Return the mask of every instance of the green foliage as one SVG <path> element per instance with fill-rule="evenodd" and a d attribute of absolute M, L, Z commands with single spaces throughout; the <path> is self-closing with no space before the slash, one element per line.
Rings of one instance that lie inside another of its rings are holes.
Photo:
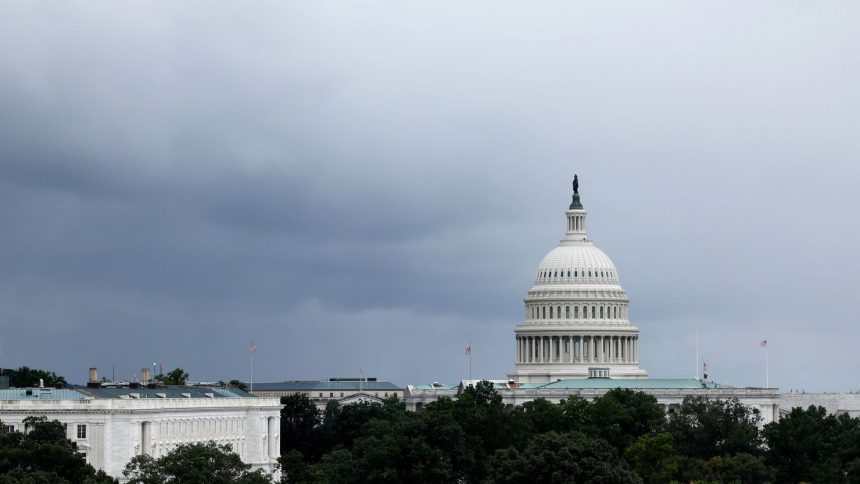
<path fill-rule="evenodd" d="M 675 446 L 681 455 L 707 460 L 712 457 L 743 453 L 758 455 L 761 449 L 761 439 L 758 425 L 761 419 L 736 399 L 726 400 L 712 400 L 701 397 L 687 397 L 676 411 L 670 415 L 665 427 L 668 432 L 672 434 Z"/>
<path fill-rule="evenodd" d="M 189 374 L 179 367 L 167 373 L 155 376 L 156 380 L 160 381 L 166 385 L 185 385 L 188 378 Z"/>
<path fill-rule="evenodd" d="M 522 482 L 709 482 L 860 482 L 860 419 L 828 416 L 823 409 L 795 410 L 788 417 L 759 431 L 760 416 L 735 400 L 686 399 L 667 420 L 653 396 L 618 388 L 590 401 L 573 395 L 557 404 L 542 398 L 508 409 L 489 381 L 465 388 L 457 399 L 441 398 L 414 412 L 406 412 L 403 402 L 394 397 L 381 403 L 361 403 L 343 406 L 332 400 L 321 414 L 306 396 L 284 398 L 281 463 L 284 483 L 447 482 L 469 483 Z"/>
<path fill-rule="evenodd" d="M 228 385 L 232 387 L 237 388 L 243 391 L 244 391 L 248 392 L 249 388 L 247 384 L 239 380 L 235 379 L 229 381 Z"/>
<path fill-rule="evenodd" d="M 614 389 L 595 399 L 592 404 L 587 407 L 586 413 L 590 431 L 606 440 L 615 447 L 619 452 L 623 452 L 636 438 L 657 432 L 664 425 L 664 413 L 657 403 L 656 398 L 641 392 L 636 392 L 629 389 Z"/>
<path fill-rule="evenodd" d="M 857 427 L 857 419 L 828 415 L 823 407 L 810 406 L 808 409 L 796 408 L 777 422 L 768 424 L 764 430 L 765 440 L 769 449 L 768 461 L 775 470 L 777 478 L 784 482 L 814 481 L 819 482 L 837 482 L 844 471 L 852 473 L 856 480 L 859 476 L 851 465 L 857 457 L 859 441 Z"/>
<path fill-rule="evenodd" d="M 748 484 L 752 484 L 770 482 L 770 471 L 761 458 L 744 453 L 740 453 L 732 456 L 716 456 L 704 463 L 704 470 L 707 479 L 718 482 L 732 483 L 736 482 Z"/>
<path fill-rule="evenodd" d="M 281 398 L 282 407 L 280 415 L 281 454 L 285 455 L 294 450 L 307 457 L 317 458 L 319 454 L 320 433 L 318 428 L 321 422 L 319 411 L 314 403 L 303 393 L 289 395 Z"/>
<path fill-rule="evenodd" d="M 637 438 L 624 452 L 624 458 L 636 473 L 647 483 L 658 483 L 667 482 L 678 472 L 678 462 L 674 459 L 675 451 L 672 442 L 672 436 L 667 433 L 643 435 Z"/>
<path fill-rule="evenodd" d="M 2 369 L 2 376 L 9 376 L 9 383 L 12 388 L 38 387 L 41 379 L 44 387 L 63 387 L 67 385 L 66 379 L 62 376 L 57 375 L 56 373 L 38 369 L 31 369 L 26 366 L 22 366 L 17 369 Z"/>
<path fill-rule="evenodd" d="M 49 483 L 111 483 L 116 482 L 103 472 L 97 471 L 85 461 L 84 457 L 78 453 L 76 444 L 66 438 L 65 426 L 61 422 L 43 417 L 30 416 L 24 420 L 25 432 L 11 431 L 0 432 L 0 484 L 21 482 L 34 484 Z"/>
<path fill-rule="evenodd" d="M 566 433 L 549 432 L 538 434 L 532 438 L 522 452 L 514 448 L 498 450 L 491 460 L 488 481 L 496 483 L 542 482 L 549 483 L 588 482 L 621 483 L 641 483 L 641 479 L 628 469 L 625 463 L 618 458 L 615 450 L 603 440 L 590 437 L 578 432 Z"/>
<path fill-rule="evenodd" d="M 130 484 L 160 484 L 165 482 L 223 484 L 235 483 L 246 484 L 271 483 L 271 477 L 258 471 L 250 471 L 250 465 L 243 463 L 240 457 L 234 453 L 229 445 L 221 445 L 210 441 L 205 443 L 181 444 L 166 455 L 156 459 L 148 455 L 138 455 L 129 462 L 123 472 Z"/>

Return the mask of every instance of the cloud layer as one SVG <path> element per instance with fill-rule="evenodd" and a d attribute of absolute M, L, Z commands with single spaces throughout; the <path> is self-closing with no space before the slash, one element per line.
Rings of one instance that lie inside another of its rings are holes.
<path fill-rule="evenodd" d="M 856 275 L 859 269 L 856 183 L 860 180 L 860 58 L 855 3 L 598 3 L 352 4 L 329 2 L 114 4 L 4 4 L 0 22 L 0 326 L 2 364 L 47 367 L 82 382 L 88 367 L 112 368 L 123 378 L 156 361 L 185 368 L 200 380 L 246 378 L 250 340 L 256 341 L 255 379 L 274 380 L 369 375 L 403 384 L 458 380 L 467 372 L 462 349 L 472 342 L 475 376 L 499 378 L 514 365 L 514 331 L 536 264 L 562 237 L 570 177 L 579 173 L 592 239 L 613 258 L 631 300 L 631 317 L 641 330 L 641 364 L 656 377 L 692 376 L 696 326 L 714 378 L 734 385 L 763 385 L 765 362 L 757 341 L 770 340 L 771 383 L 786 388 L 856 390 Z"/>

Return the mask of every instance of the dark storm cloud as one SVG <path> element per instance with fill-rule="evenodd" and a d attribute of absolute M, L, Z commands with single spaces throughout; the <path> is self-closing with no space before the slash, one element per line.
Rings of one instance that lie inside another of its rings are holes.
<path fill-rule="evenodd" d="M 464 375 L 463 345 L 473 343 L 476 375 L 498 378 L 513 366 L 512 334 L 536 265 L 561 237 L 571 175 L 580 173 L 591 238 L 614 259 L 631 299 L 631 316 L 641 329 L 643 366 L 659 378 L 693 374 L 693 333 L 701 328 L 703 353 L 717 378 L 735 384 L 762 384 L 759 339 L 771 340 L 772 381 L 789 387 L 848 389 L 858 356 L 853 352 L 858 232 L 856 227 L 860 64 L 852 3 L 787 4 L 504 4 L 438 5 L 295 2 L 288 4 L 6 4 L 0 17 L 0 327 L 4 363 L 50 367 L 80 381 L 87 367 L 116 365 L 123 377 L 155 360 L 184 367 L 199 379 L 245 377 L 249 340 L 258 342 L 257 377 L 265 380 L 354 375 L 358 369 L 401 383 L 456 380 Z"/>

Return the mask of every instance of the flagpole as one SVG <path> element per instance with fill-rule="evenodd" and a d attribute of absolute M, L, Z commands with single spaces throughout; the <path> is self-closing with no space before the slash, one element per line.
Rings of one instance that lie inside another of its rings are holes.
<path fill-rule="evenodd" d="M 766 388 L 769 388 L 769 357 L 768 353 L 769 351 L 767 347 L 765 348 L 766 358 Z"/>
<path fill-rule="evenodd" d="M 695 349 L 696 347 L 695 355 L 696 359 L 695 364 L 695 371 L 696 375 L 695 376 L 696 380 L 699 380 L 699 329 L 697 326 L 696 331 L 696 336 Z"/>
<path fill-rule="evenodd" d="M 250 360 L 250 382 L 249 389 L 250 387 L 249 393 L 253 393 L 253 361 L 255 350 L 255 346 L 253 342 L 251 343 Z"/>

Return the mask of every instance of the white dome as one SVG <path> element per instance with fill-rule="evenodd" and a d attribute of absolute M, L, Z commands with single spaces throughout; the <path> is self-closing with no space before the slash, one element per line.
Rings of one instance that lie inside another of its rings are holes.
<path fill-rule="evenodd" d="M 535 285 L 556 284 L 610 284 L 615 285 L 619 283 L 616 269 L 610 258 L 602 251 L 589 242 L 568 244 L 564 244 L 550 251 L 539 264 L 535 278 Z"/>

